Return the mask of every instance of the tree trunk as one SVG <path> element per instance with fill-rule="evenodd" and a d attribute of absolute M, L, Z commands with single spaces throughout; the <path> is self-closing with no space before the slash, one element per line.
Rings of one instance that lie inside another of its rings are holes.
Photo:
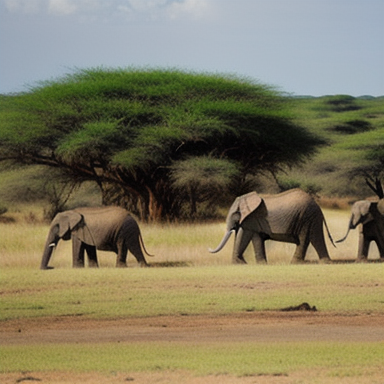
<path fill-rule="evenodd" d="M 157 222 L 161 221 L 163 212 L 163 205 L 157 200 L 155 195 L 149 187 L 147 187 L 148 195 L 149 193 L 148 211 L 149 215 L 148 216 L 148 221 L 153 222 Z"/>

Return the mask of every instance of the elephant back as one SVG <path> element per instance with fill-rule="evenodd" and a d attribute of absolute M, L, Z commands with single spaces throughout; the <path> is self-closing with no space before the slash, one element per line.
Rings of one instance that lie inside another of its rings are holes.
<path fill-rule="evenodd" d="M 130 215 L 124 208 L 111 206 L 109 207 L 93 207 L 77 208 L 76 211 L 83 215 L 85 228 L 84 226 L 83 232 L 87 234 L 88 238 L 92 239 L 92 242 L 86 241 L 85 236 L 82 240 L 95 246 L 99 249 L 109 250 L 106 244 L 113 243 L 124 222 Z"/>
<path fill-rule="evenodd" d="M 315 217 L 322 218 L 322 214 L 320 208 L 309 194 L 300 189 L 292 189 L 276 195 L 265 196 L 264 200 L 268 214 L 268 219 L 272 232 L 277 233 L 299 233 L 303 225 L 312 221 Z"/>

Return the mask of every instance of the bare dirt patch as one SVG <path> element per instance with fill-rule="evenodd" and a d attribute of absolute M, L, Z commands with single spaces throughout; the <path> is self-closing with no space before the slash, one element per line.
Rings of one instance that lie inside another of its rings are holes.
<path fill-rule="evenodd" d="M 319 312 L 283 312 L 270 311 L 266 312 L 255 312 L 217 316 L 202 315 L 192 316 L 164 316 L 141 318 L 107 319 L 103 320 L 86 319 L 79 316 L 66 316 L 37 319 L 23 319 L 3 322 L 0 332 L 1 344 L 6 345 L 61 343 L 77 342 L 82 343 L 133 342 L 172 342 L 195 343 L 249 342 L 298 341 L 320 341 L 371 342 L 384 341 L 384 316 L 379 314 L 323 314 Z"/>
<path fill-rule="evenodd" d="M 140 384 L 244 384 L 296 384 L 301 383 L 334 384 L 381 384 L 383 381 L 383 377 L 380 373 L 366 377 L 353 378 L 349 377 L 337 378 L 327 376 L 327 373 L 320 370 L 311 370 L 313 371 L 296 372 L 289 375 L 259 375 L 240 377 L 229 375 L 222 375 L 196 376 L 189 372 L 180 371 L 176 372 L 160 372 L 146 373 L 136 372 L 127 374 L 121 373 L 105 375 L 97 373 L 74 374 L 66 372 L 44 373 L 27 373 L 23 375 L 19 373 L 14 374 L 0 375 L 1 384 L 13 384 L 17 383 L 28 384 L 40 383 L 45 384 L 121 384 L 125 383 Z"/>
<path fill-rule="evenodd" d="M 35 319 L 26 319 L 6 321 L 1 324 L 0 337 L 1 345 L 21 345 L 59 343 L 67 343 L 154 342 L 181 343 L 187 345 L 205 343 L 256 342 L 309 341 L 358 342 L 384 342 L 384 316 L 379 314 L 335 314 L 310 311 L 288 312 L 253 312 L 229 315 L 165 316 L 142 318 L 109 319 L 101 320 L 69 316 Z M 317 383 L 335 383 L 352 384 L 379 383 L 384 382 L 384 374 L 378 372 L 376 377 L 372 375 L 368 378 L 333 378 L 320 371 L 318 372 L 296 372 L 288 376 L 282 375 L 236 377 L 227 375 L 197 377 L 189 372 L 117 373 L 113 374 L 89 373 L 84 374 L 60 372 L 32 372 L 0 374 L 0 382 L 4 384 L 17 383 L 32 383 L 36 382 L 61 384 L 74 383 L 150 383 L 223 384 L 246 384 L 250 383 L 267 384 L 284 384 L 302 382 L 309 382 L 308 377 L 317 377 Z"/>
<path fill-rule="evenodd" d="M 83 343 L 124 342 L 182 342 L 186 343 L 231 342 L 317 341 L 371 342 L 384 341 L 384 316 L 379 314 L 325 314 L 318 312 L 255 312 L 217 316 L 202 315 L 190 316 L 186 315 L 97 320 L 75 316 L 66 316 L 46 318 L 14 320 L 3 322 L 0 332 L 0 338 L 3 345 L 62 343 L 78 342 Z"/>

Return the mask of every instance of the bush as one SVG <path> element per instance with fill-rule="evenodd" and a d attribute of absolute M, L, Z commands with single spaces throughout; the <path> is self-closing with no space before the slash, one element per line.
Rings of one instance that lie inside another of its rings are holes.
<path fill-rule="evenodd" d="M 354 134 L 364 132 L 366 132 L 373 129 L 371 123 L 365 120 L 361 120 L 357 119 L 355 120 L 347 121 L 346 123 L 334 126 L 331 130 L 341 133 L 346 134 Z"/>
<path fill-rule="evenodd" d="M 330 96 L 325 98 L 325 102 L 328 107 L 333 111 L 337 112 L 341 112 L 359 110 L 361 107 L 357 105 L 354 97 L 347 95 L 337 95 L 335 96 Z"/>
<path fill-rule="evenodd" d="M 5 213 L 9 210 L 4 206 L 0 205 L 0 215 L 6 214 Z"/>

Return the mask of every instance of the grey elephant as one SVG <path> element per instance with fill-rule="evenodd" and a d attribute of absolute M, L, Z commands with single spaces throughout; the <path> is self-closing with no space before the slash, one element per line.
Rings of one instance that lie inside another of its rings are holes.
<path fill-rule="evenodd" d="M 218 247 L 210 252 L 214 253 L 218 252 L 224 247 L 232 232 L 236 232 L 232 261 L 236 264 L 246 263 L 243 254 L 248 245 L 252 241 L 257 262 L 266 263 L 265 241 L 268 239 L 297 244 L 291 263 L 299 263 L 304 261 L 307 249 L 310 243 L 313 245 L 319 257 L 322 262 L 331 262 L 325 242 L 323 231 L 323 224 L 325 224 L 329 237 L 333 243 L 321 209 L 311 196 L 300 189 L 293 189 L 282 193 L 261 198 L 255 191 L 237 198 L 230 208 L 226 219 L 227 231 Z"/>
<path fill-rule="evenodd" d="M 127 252 L 130 251 L 135 257 L 141 266 L 148 266 L 144 257 L 141 246 L 147 254 L 142 239 L 139 227 L 137 223 L 131 215 L 125 209 L 118 207 L 87 207 L 85 208 L 78 208 L 62 212 L 56 215 L 51 223 L 45 246 L 40 268 L 43 269 L 52 269 L 48 265 L 54 248 L 60 240 L 68 240 L 72 239 L 72 245 L 73 267 L 84 267 L 84 254 L 87 253 L 90 267 L 98 267 L 98 263 L 96 250 L 116 252 L 117 256 L 116 267 L 126 267 Z"/>
<path fill-rule="evenodd" d="M 348 236 L 350 230 L 358 227 L 359 235 L 359 239 L 357 257 L 356 262 L 362 262 L 367 261 L 370 244 L 373 240 L 376 242 L 379 252 L 381 261 L 384 261 L 384 197 L 377 202 L 373 202 L 366 200 L 356 201 L 351 208 L 351 215 L 348 227 L 347 233 L 344 237 L 336 242 L 343 242 Z"/>

